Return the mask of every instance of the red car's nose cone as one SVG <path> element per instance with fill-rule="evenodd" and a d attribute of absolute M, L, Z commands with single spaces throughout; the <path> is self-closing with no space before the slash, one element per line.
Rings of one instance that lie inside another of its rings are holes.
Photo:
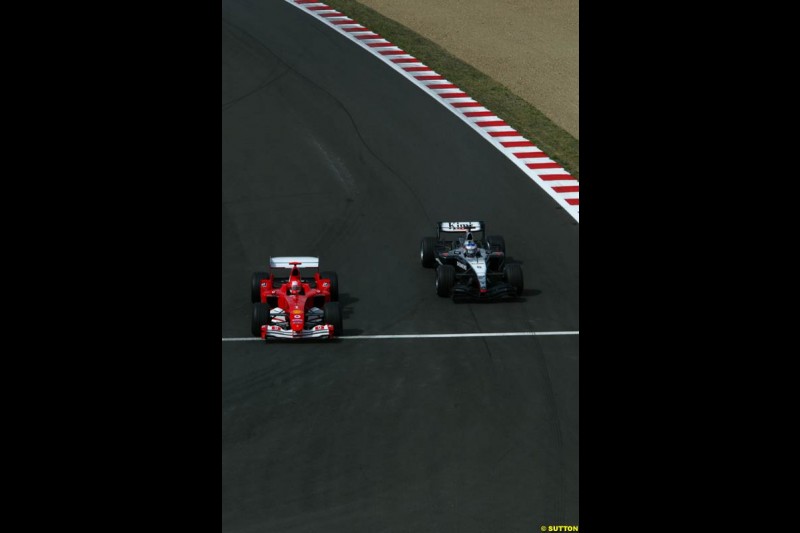
<path fill-rule="evenodd" d="M 292 330 L 297 332 L 302 331 L 303 327 L 303 322 L 301 321 L 292 321 L 291 326 Z"/>

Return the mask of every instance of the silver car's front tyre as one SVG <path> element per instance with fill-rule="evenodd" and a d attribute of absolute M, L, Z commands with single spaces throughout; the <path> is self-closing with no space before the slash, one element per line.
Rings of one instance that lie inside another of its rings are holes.
<path fill-rule="evenodd" d="M 523 274 L 520 265 L 516 263 L 506 264 L 504 268 L 504 275 L 507 282 L 514 287 L 518 295 L 522 295 L 524 287 Z"/>
<path fill-rule="evenodd" d="M 436 271 L 436 278 L 435 283 L 437 295 L 441 297 L 445 297 L 450 296 L 453 287 L 455 283 L 455 268 L 451 265 L 440 265 Z"/>

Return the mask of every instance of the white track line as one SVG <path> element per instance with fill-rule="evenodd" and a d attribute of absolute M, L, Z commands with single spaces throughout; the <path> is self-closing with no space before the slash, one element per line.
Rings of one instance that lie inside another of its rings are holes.
<path fill-rule="evenodd" d="M 355 340 L 368 339 L 414 339 L 437 338 L 453 338 L 476 337 L 503 337 L 526 336 L 574 336 L 579 335 L 579 331 L 554 331 L 550 332 L 508 332 L 486 333 L 459 333 L 437 334 L 413 334 L 391 335 L 371 335 L 349 336 L 335 337 L 339 339 Z M 222 338 L 222 342 L 232 342 L 261 341 L 262 339 L 255 337 L 241 337 L 239 338 Z"/>

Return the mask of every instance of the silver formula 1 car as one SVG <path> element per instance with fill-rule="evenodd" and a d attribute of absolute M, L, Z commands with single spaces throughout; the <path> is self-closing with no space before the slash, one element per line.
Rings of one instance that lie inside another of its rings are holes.
<path fill-rule="evenodd" d="M 420 248 L 420 258 L 422 266 L 428 268 L 436 267 L 436 292 L 441 297 L 451 296 L 455 299 L 485 300 L 521 296 L 523 289 L 523 274 L 520 264 L 506 262 L 505 243 L 503 236 L 485 236 L 485 224 L 482 220 L 468 222 L 437 222 L 437 237 L 423 237 Z"/>

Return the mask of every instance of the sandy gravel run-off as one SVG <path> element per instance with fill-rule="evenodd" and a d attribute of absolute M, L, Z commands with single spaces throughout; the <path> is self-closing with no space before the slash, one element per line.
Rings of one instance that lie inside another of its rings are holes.
<path fill-rule="evenodd" d="M 578 0 L 358 0 L 359 2 L 400 23 L 440 45 L 448 51 L 496 80 L 527 101 L 576 138 L 579 138 L 578 35 Z"/>

